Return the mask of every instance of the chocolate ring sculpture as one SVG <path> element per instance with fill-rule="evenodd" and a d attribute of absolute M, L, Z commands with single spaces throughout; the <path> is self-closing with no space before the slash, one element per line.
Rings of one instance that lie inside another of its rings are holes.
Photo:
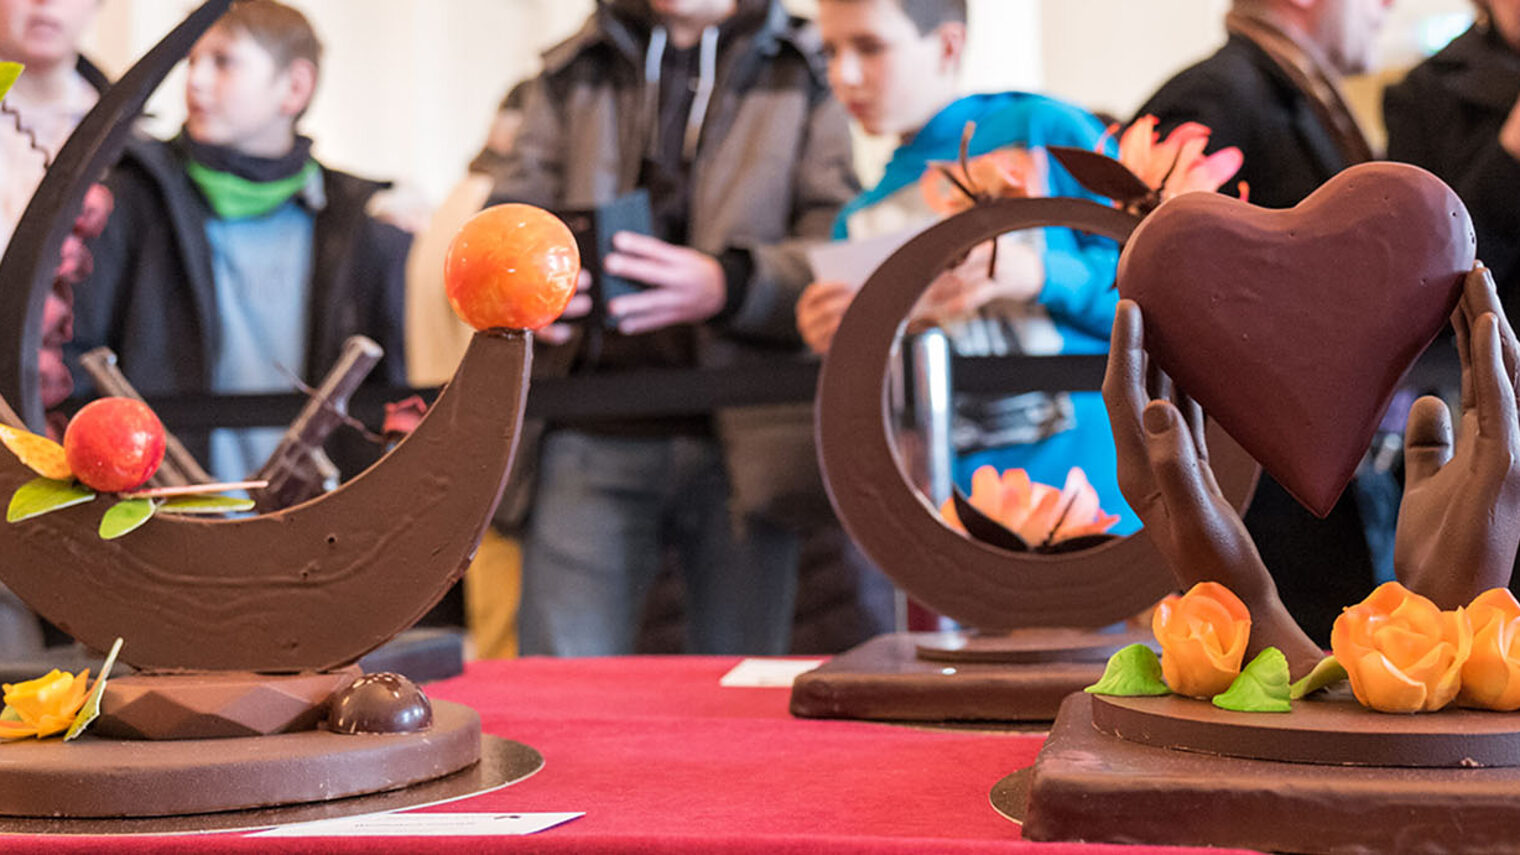
<path fill-rule="evenodd" d="M 527 386 L 530 336 L 524 332 L 478 332 L 453 379 L 417 429 L 379 462 L 332 493 L 272 514 L 230 521 L 163 516 L 118 541 L 101 541 L 95 532 L 100 509 L 91 503 L 16 525 L 0 525 L 0 579 L 33 608 L 86 645 L 104 650 L 131 628 L 122 659 L 140 668 L 289 672 L 327 669 L 350 663 L 411 625 L 442 597 L 472 557 L 499 497 L 515 449 Z M 42 424 L 35 372 L 41 309 L 63 238 L 91 181 L 116 157 L 145 98 L 203 31 L 223 13 L 231 0 L 207 0 L 106 93 L 66 144 L 18 226 L 0 270 L 0 340 L 11 343 L 0 351 L 0 418 L 8 414 L 8 398 L 35 429 Z M 0 454 L 0 496 L 35 476 L 9 454 Z"/>
<path fill-rule="evenodd" d="M 822 371 L 817 400 L 817 429 L 821 469 L 834 509 L 854 540 L 900 587 L 927 606 L 963 624 L 988 631 L 1047 626 L 1096 627 L 1120 621 L 1153 604 L 1176 586 L 1173 575 L 1144 531 L 1087 549 L 1061 554 L 1013 553 L 967 538 L 946 526 L 930 503 L 911 485 L 894 452 L 883 382 L 896 335 L 916 301 L 937 274 L 978 243 L 1018 229 L 1058 226 L 1125 241 L 1140 221 L 1134 215 L 1085 200 L 1065 198 L 1023 198 L 980 205 L 933 226 L 900 248 L 868 279 L 843 318 Z M 1223 492 L 1236 507 L 1243 507 L 1255 485 L 1258 467 L 1223 431 L 1210 423 L 1208 438 L 1213 467 Z"/>

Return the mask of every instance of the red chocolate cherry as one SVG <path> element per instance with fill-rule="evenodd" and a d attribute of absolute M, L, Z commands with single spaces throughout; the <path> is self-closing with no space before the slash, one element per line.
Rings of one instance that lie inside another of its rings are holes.
<path fill-rule="evenodd" d="M 110 397 L 96 400 L 82 408 L 68 423 L 63 441 L 66 459 L 76 478 L 90 488 L 102 492 L 120 492 L 134 489 L 148 480 L 158 468 L 165 452 L 165 430 L 157 417 L 145 403 L 129 398 Z"/>

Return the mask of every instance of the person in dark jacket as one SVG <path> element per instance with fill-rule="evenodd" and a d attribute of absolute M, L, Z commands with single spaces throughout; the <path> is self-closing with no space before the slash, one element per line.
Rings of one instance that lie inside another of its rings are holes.
<path fill-rule="evenodd" d="M 544 72 L 527 94 L 524 122 L 492 197 L 560 210 L 593 208 L 638 187 L 651 195 L 653 235 L 620 233 L 602 268 L 644 287 L 606 302 L 615 330 L 588 321 L 549 328 L 543 338 L 564 342 L 536 356 L 536 369 L 606 374 L 641 369 L 756 364 L 801 352 L 793 309 L 811 276 L 799 242 L 826 239 L 838 209 L 856 193 L 846 115 L 829 93 L 816 34 L 773 0 L 603 0 L 577 35 L 546 53 Z M 532 487 L 525 530 L 522 653 L 595 656 L 632 652 L 642 603 L 668 549 L 678 553 L 686 589 L 686 650 L 711 653 L 786 653 L 796 584 L 797 537 L 784 517 L 827 513 L 819 503 L 805 510 L 789 493 L 800 482 L 820 496 L 807 408 L 743 408 L 708 415 L 554 423 L 521 445 L 517 484 Z M 566 312 L 572 319 L 591 308 L 583 295 Z M 536 481 L 521 476 L 536 461 Z"/>
<path fill-rule="evenodd" d="M 404 384 L 404 265 L 409 237 L 365 214 L 366 203 L 382 185 L 323 167 L 310 156 L 311 141 L 294 130 L 315 89 L 321 47 L 304 15 L 272 0 L 241 0 L 195 45 L 189 58 L 186 129 L 173 141 L 135 140 L 107 180 L 117 206 L 102 236 L 94 243 L 95 273 L 77 289 L 74 355 L 103 344 L 117 351 L 123 372 L 144 395 L 287 392 L 294 374 L 313 384 L 333 365 L 347 336 L 361 332 L 377 341 L 388 353 L 372 378 Z M 258 468 L 279 441 L 280 427 L 181 436 L 218 479 L 239 480 Z M 372 457 L 359 441 L 340 439 L 333 460 L 350 475 Z"/>
<path fill-rule="evenodd" d="M 1157 91 L 1137 113 L 1157 116 L 1161 134 L 1189 120 L 1211 128 L 1209 150 L 1239 146 L 1245 161 L 1236 178 L 1248 184 L 1250 203 L 1270 208 L 1291 208 L 1343 168 L 1372 159 L 1373 153 L 1340 91 L 1342 76 L 1366 70 L 1390 0 L 1235 0 L 1225 22 L 1229 40 L 1214 55 L 1180 72 Z M 1265 473 L 1244 520 L 1264 561 L 1276 579 L 1282 600 L 1312 639 L 1324 646 L 1340 609 L 1364 598 L 1376 581 L 1374 561 L 1384 574 L 1391 574 L 1393 524 L 1398 502 L 1397 486 L 1388 472 L 1369 472 L 1367 466 L 1324 521 L 1313 516 Z"/>
<path fill-rule="evenodd" d="M 1384 112 L 1388 133 L 1388 157 L 1427 168 L 1453 187 L 1469 209 L 1478 236 L 1477 256 L 1492 270 L 1507 316 L 1520 318 L 1520 3 L 1515 0 L 1483 0 L 1478 23 L 1410 72 L 1404 80 L 1384 91 Z"/>

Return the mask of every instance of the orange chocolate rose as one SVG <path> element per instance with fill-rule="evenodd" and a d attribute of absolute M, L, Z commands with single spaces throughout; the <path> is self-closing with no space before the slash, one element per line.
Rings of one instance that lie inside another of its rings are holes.
<path fill-rule="evenodd" d="M 1460 705 L 1500 711 L 1513 711 L 1520 708 L 1520 604 L 1507 588 L 1495 588 L 1484 592 L 1474 599 L 1466 611 L 1472 630 L 1471 655 L 1461 669 L 1461 689 L 1457 699 Z"/>
<path fill-rule="evenodd" d="M 1242 601 L 1226 587 L 1216 582 L 1200 582 L 1183 595 L 1171 595 L 1158 604 L 1152 616 L 1152 630 L 1162 649 L 1162 668 L 1165 681 L 1175 693 L 1205 699 L 1225 691 L 1239 674 L 1250 633 L 1250 615 Z"/>
<path fill-rule="evenodd" d="M 89 668 L 77 675 L 55 669 L 45 676 L 15 684 L 4 684 L 2 688 L 5 707 L 14 715 L 0 720 L 0 741 L 30 736 L 41 738 L 65 731 L 74 721 L 76 715 L 85 702 L 89 685 Z"/>
<path fill-rule="evenodd" d="M 1444 613 L 1431 600 L 1410 591 L 1395 581 L 1380 585 L 1364 602 L 1346 609 L 1334 624 L 1331 638 L 1334 655 L 1347 670 L 1356 699 L 1365 706 L 1384 712 L 1408 713 L 1439 710 L 1455 698 L 1461 686 L 1463 668 L 1469 657 L 1473 639 L 1472 627 L 1463 609 Z"/>

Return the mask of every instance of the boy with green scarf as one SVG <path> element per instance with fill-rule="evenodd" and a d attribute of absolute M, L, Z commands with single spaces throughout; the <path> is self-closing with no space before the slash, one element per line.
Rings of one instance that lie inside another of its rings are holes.
<path fill-rule="evenodd" d="M 116 194 L 117 210 L 95 248 L 95 274 L 79 288 L 74 353 L 105 343 L 118 353 L 125 374 L 147 396 L 197 393 L 242 394 L 288 391 L 294 374 L 313 384 L 333 364 L 346 337 L 360 332 L 378 341 L 388 354 L 373 376 L 394 385 L 403 383 L 403 266 L 410 237 L 364 213 L 370 197 L 384 186 L 327 169 L 311 157 L 311 140 L 295 131 L 317 84 L 321 45 L 304 15 L 274 0 L 238 0 L 193 48 L 189 57 L 184 131 L 172 141 L 142 140 L 131 145 L 107 181 Z M 279 427 L 180 435 L 219 479 L 240 480 L 261 465 L 280 439 Z M 355 443 L 329 451 L 349 474 L 365 463 L 366 449 Z"/>

